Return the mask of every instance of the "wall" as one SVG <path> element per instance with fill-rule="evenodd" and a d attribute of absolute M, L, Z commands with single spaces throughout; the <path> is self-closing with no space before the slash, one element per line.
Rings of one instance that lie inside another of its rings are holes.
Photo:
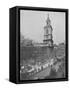
<path fill-rule="evenodd" d="M 68 8 L 70 11 L 70 2 L 69 2 L 70 0 L 0 0 L 0 90 L 24 90 L 22 89 L 26 90 L 31 89 L 31 90 L 35 90 L 39 89 L 41 90 L 45 89 L 46 90 L 46 89 L 50 90 L 54 89 L 55 90 L 57 89 L 58 90 L 62 89 L 60 90 L 69 90 L 70 88 L 70 81 L 66 82 L 56 82 L 46 83 L 30 84 L 26 84 L 22 85 L 24 84 L 19 85 L 15 85 L 15 84 L 9 82 L 8 80 L 9 74 L 8 76 L 9 70 L 9 8 L 13 6 L 19 5 L 24 6 L 22 5 L 27 6 L 33 6 L 42 7 L 46 7 L 61 8 Z M 69 50 L 70 52 L 70 47 Z M 69 20 L 70 22 L 70 19 Z M 69 36 L 70 38 L 70 35 Z"/>

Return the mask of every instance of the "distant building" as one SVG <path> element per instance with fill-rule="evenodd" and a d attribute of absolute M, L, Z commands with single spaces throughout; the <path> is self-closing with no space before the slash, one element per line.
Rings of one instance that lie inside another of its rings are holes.
<path fill-rule="evenodd" d="M 39 47 L 37 46 L 41 47 L 50 46 L 48 47 L 53 47 L 53 41 L 52 32 L 53 30 L 51 25 L 51 21 L 49 17 L 49 13 L 46 21 L 46 26 L 44 28 L 44 38 L 43 43 L 33 43 L 33 45 Z"/>
<path fill-rule="evenodd" d="M 53 40 L 52 37 L 53 39 L 52 34 L 53 29 L 51 25 L 51 21 L 49 17 L 49 13 L 46 21 L 46 26 L 44 28 L 44 38 L 43 43 L 44 43 L 49 46 L 53 46 Z"/>

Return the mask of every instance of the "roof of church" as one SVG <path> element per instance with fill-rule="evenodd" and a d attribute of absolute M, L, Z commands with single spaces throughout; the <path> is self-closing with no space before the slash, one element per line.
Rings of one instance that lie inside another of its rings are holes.
<path fill-rule="evenodd" d="M 49 13 L 46 21 L 46 24 L 47 22 L 46 26 L 43 27 L 46 28 L 50 27 L 52 30 L 51 21 L 49 17 Z"/>
<path fill-rule="evenodd" d="M 47 23 L 52 21 L 50 19 L 49 17 L 49 13 L 46 21 Z"/>

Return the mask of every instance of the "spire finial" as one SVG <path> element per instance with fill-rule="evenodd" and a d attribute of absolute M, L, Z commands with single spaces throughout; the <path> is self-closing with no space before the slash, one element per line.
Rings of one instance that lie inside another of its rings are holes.
<path fill-rule="evenodd" d="M 50 24 L 51 22 L 49 16 L 49 12 L 47 15 L 47 21 L 46 19 L 47 24 Z"/>

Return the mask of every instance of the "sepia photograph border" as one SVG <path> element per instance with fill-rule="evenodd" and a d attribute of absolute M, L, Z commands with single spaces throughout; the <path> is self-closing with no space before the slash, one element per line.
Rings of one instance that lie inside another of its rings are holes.
<path fill-rule="evenodd" d="M 35 7 L 21 6 L 16 6 L 16 75 L 17 83 L 21 83 L 19 84 L 24 83 L 36 83 L 49 82 L 63 81 L 68 81 L 68 9 L 54 8 L 47 8 L 39 7 Z M 66 75 L 65 78 L 58 78 L 48 79 L 44 79 L 40 80 L 42 79 L 38 80 L 20 80 L 20 12 L 21 10 L 25 10 L 38 11 L 44 11 L 57 12 L 64 12 L 65 14 L 65 19 L 66 23 L 65 26 L 66 24 L 65 29 L 65 41 L 66 45 L 65 52 L 66 50 L 65 55 L 65 61 L 66 59 L 65 68 L 66 73 L 65 71 L 66 74 L 64 75 Z"/>

